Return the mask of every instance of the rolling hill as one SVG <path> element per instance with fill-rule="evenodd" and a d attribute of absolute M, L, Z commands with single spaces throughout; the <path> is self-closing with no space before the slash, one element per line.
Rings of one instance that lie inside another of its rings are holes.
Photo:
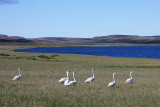
<path fill-rule="evenodd" d="M 32 43 L 37 42 L 35 43 L 39 42 L 56 43 L 142 43 L 147 44 L 160 43 L 160 36 L 145 36 L 129 35 L 113 35 L 103 36 L 99 36 L 91 38 L 77 38 L 61 37 L 49 37 L 33 38 L 26 38 L 18 36 L 9 36 L 2 34 L 0 34 L 0 43 L 8 42 L 9 43 L 27 43 L 34 42 Z"/>
<path fill-rule="evenodd" d="M 17 36 L 9 36 L 2 34 L 0 34 L 0 43 L 7 43 L 5 42 L 10 43 L 23 43 L 34 42 L 30 40 L 23 37 Z"/>

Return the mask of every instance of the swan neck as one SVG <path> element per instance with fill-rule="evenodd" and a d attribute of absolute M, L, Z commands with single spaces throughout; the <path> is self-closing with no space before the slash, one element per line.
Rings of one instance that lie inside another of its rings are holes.
<path fill-rule="evenodd" d="M 94 72 L 94 70 L 92 70 L 93 78 L 95 77 Z"/>
<path fill-rule="evenodd" d="M 20 66 L 18 70 L 19 74 L 20 75 L 21 75 L 20 70 Z"/>
<path fill-rule="evenodd" d="M 67 78 L 69 78 L 69 72 L 67 72 Z"/>
<path fill-rule="evenodd" d="M 132 73 L 130 73 L 130 77 L 132 78 Z"/>
<path fill-rule="evenodd" d="M 115 82 L 115 74 L 113 74 L 113 82 Z"/>
<path fill-rule="evenodd" d="M 73 71 L 73 75 L 74 81 L 76 81 L 75 77 L 75 73 Z"/>

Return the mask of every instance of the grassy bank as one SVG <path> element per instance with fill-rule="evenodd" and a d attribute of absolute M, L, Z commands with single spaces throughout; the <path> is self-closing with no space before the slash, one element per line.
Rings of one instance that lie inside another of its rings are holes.
<path fill-rule="evenodd" d="M 80 55 L 55 54 L 25 53 L 16 53 L 11 51 L 14 49 L 36 47 L 40 45 L 20 45 L 0 45 L 0 106 L 14 107 L 17 106 L 21 107 L 22 106 L 35 106 L 39 107 L 44 106 L 71 107 L 94 107 L 98 106 L 111 107 L 156 107 L 160 106 L 160 60 L 158 59 L 129 58 L 118 58 L 98 56 Z M 66 76 L 67 69 L 71 71 L 69 75 L 72 81 L 72 70 L 73 71 L 76 71 L 76 75 L 77 85 L 67 87 L 60 83 L 57 83 L 59 79 Z M 85 79 L 91 76 L 91 69 L 93 66 L 96 70 L 95 71 L 95 80 L 93 83 L 89 84 L 84 83 Z M 110 81 L 112 81 L 112 75 L 113 71 L 117 73 L 116 78 L 116 85 L 114 88 L 110 88 L 107 86 Z M 22 79 L 19 81 L 12 81 L 13 77 L 18 74 L 17 70 L 19 66 L 22 68 Z M 129 73 L 132 69 L 133 73 L 134 83 L 132 84 L 125 84 L 125 80 L 129 77 Z M 52 45 L 43 45 L 43 47 L 50 46 L 54 46 Z"/>

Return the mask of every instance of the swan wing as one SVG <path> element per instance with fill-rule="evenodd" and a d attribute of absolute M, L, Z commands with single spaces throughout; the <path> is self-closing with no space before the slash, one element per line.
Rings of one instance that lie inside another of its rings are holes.
<path fill-rule="evenodd" d="M 66 81 L 68 79 L 66 78 L 62 78 L 58 81 L 62 83 Z"/>
<path fill-rule="evenodd" d="M 115 82 L 111 82 L 107 85 L 110 87 L 114 87 L 115 86 Z"/>
<path fill-rule="evenodd" d="M 133 78 L 128 78 L 126 81 L 126 83 L 132 83 L 133 82 Z"/>
<path fill-rule="evenodd" d="M 76 82 L 75 81 L 71 81 L 66 84 L 67 86 L 76 85 Z"/>
<path fill-rule="evenodd" d="M 21 75 L 18 75 L 16 76 L 11 80 L 20 80 L 21 79 Z"/>
<path fill-rule="evenodd" d="M 84 81 L 87 83 L 94 81 L 93 80 L 95 79 L 92 77 L 89 78 Z"/>

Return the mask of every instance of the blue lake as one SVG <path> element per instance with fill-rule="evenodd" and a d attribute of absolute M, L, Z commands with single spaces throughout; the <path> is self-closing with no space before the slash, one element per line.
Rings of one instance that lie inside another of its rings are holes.
<path fill-rule="evenodd" d="M 120 57 L 124 57 L 141 58 L 149 58 L 160 59 L 160 46 L 99 46 L 95 47 L 57 47 L 41 48 L 35 48 L 27 49 L 13 50 L 16 52 L 23 52 L 40 53 L 54 53 L 71 54 L 77 54 L 88 55 L 103 56 Z"/>

